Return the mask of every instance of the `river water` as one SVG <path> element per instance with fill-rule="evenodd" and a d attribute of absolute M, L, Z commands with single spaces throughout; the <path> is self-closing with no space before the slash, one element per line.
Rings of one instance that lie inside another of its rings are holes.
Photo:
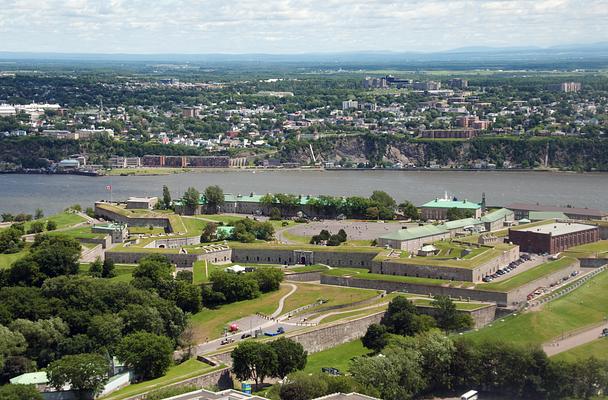
<path fill-rule="evenodd" d="M 110 192 L 105 188 L 111 184 L 113 200 L 125 200 L 130 196 L 161 195 L 162 185 L 168 185 L 174 198 L 183 192 L 191 185 L 202 191 L 207 185 L 220 185 L 226 193 L 291 193 L 305 195 L 356 195 L 369 196 L 373 190 L 385 190 L 399 202 L 409 200 L 418 205 L 448 192 L 460 198 L 479 202 L 484 191 L 489 205 L 505 205 L 512 202 L 520 202 L 608 209 L 608 174 L 596 173 L 585 174 L 540 172 L 452 171 L 385 171 L 377 170 L 355 171 L 261 170 L 251 171 L 229 171 L 221 170 L 157 176 L 93 177 L 69 175 L 0 175 L 0 212 L 22 212 L 33 213 L 36 208 L 41 208 L 48 214 L 57 212 L 72 204 L 78 203 L 85 207 L 100 199 L 110 200 Z"/>

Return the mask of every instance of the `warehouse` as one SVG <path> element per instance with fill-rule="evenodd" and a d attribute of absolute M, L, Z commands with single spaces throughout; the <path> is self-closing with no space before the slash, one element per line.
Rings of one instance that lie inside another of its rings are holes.
<path fill-rule="evenodd" d="M 509 241 L 520 246 L 521 251 L 536 253 L 544 253 L 555 254 L 574 246 L 595 242 L 599 240 L 599 229 L 597 226 L 571 222 L 556 222 L 522 229 L 509 229 Z"/>

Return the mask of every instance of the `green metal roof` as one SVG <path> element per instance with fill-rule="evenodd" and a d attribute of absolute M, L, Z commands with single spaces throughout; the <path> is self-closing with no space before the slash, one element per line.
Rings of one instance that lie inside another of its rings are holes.
<path fill-rule="evenodd" d="M 447 233 L 447 228 L 443 225 L 427 225 L 406 229 L 401 229 L 397 231 L 380 237 L 380 238 L 384 239 L 393 240 L 402 240 L 400 241 L 410 240 L 432 236 Z"/>
<path fill-rule="evenodd" d="M 482 207 L 477 203 L 472 202 L 465 200 L 460 201 L 448 199 L 438 199 L 433 200 L 422 205 L 420 208 L 446 208 L 451 209 L 449 208 L 466 209 L 472 209 L 476 210 Z"/>
<path fill-rule="evenodd" d="M 10 379 L 11 384 L 35 385 L 40 384 L 45 384 L 49 382 L 48 380 L 47 373 L 43 371 L 39 372 L 26 373 Z"/>
<path fill-rule="evenodd" d="M 510 215 L 513 216 L 513 212 L 510 210 L 506 208 L 501 208 L 501 209 L 491 212 L 481 217 L 481 221 L 489 223 L 497 221 L 506 217 Z"/>
<path fill-rule="evenodd" d="M 563 212 L 549 211 L 530 211 L 529 214 L 529 219 L 532 221 L 538 221 L 550 219 L 569 219 Z"/>
<path fill-rule="evenodd" d="M 467 226 L 472 226 L 479 225 L 483 223 L 481 220 L 473 218 L 464 218 L 466 219 L 462 219 L 451 221 L 445 222 L 445 227 L 449 230 L 457 229 L 466 227 Z"/>

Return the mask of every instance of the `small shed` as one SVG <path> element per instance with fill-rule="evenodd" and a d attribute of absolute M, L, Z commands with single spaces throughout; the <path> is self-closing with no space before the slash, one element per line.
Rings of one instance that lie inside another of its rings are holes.
<path fill-rule="evenodd" d="M 428 244 L 423 246 L 418 250 L 417 255 L 420 256 L 432 256 L 437 254 L 438 250 L 435 246 L 431 244 Z"/>

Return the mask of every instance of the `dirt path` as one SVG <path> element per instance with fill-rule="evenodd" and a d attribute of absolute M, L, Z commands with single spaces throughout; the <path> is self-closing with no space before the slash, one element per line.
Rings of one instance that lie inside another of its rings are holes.
<path fill-rule="evenodd" d="M 600 325 L 596 325 L 584 331 L 578 333 L 572 336 L 566 337 L 562 339 L 559 339 L 543 344 L 543 349 L 548 356 L 552 356 L 590 342 L 599 338 L 604 328 L 608 328 L 608 323 L 605 322 Z"/>
<path fill-rule="evenodd" d="M 284 307 L 284 303 L 286 299 L 292 295 L 298 289 L 297 285 L 290 283 L 286 283 L 285 285 L 291 286 L 291 288 L 290 292 L 283 296 L 279 301 L 278 307 L 277 308 L 271 316 L 273 318 L 277 318 L 281 313 Z"/>

